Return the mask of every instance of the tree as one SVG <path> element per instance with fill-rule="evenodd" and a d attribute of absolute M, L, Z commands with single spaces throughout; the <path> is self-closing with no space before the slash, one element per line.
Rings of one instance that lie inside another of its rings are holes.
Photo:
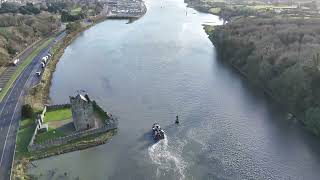
<path fill-rule="evenodd" d="M 26 104 L 22 106 L 22 117 L 25 118 L 32 118 L 34 113 L 33 109 L 32 108 L 29 104 Z"/>
<path fill-rule="evenodd" d="M 309 108 L 306 113 L 306 121 L 305 123 L 307 127 L 313 131 L 316 135 L 320 135 L 320 108 L 318 107 L 311 107 L 313 108 Z"/>
<path fill-rule="evenodd" d="M 81 28 L 81 24 L 78 20 L 77 22 L 71 22 L 66 25 L 67 34 L 68 33 L 70 33 L 76 31 L 80 28 Z"/>
<path fill-rule="evenodd" d="M 18 6 L 16 4 L 8 2 L 5 2 L 1 4 L 0 13 L 17 13 L 18 11 Z"/>

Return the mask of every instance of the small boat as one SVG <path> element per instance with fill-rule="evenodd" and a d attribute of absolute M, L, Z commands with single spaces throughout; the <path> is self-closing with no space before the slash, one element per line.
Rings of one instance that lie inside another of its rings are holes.
<path fill-rule="evenodd" d="M 153 137 L 155 141 L 158 141 L 165 138 L 164 134 L 164 130 L 162 129 L 161 128 L 159 124 L 158 123 L 154 123 L 156 124 L 153 124 L 152 129 L 153 133 Z"/>

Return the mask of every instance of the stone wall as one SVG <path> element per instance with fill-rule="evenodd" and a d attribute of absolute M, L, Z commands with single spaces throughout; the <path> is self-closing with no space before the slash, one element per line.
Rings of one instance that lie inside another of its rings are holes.
<path fill-rule="evenodd" d="M 34 142 L 35 136 L 37 132 L 37 127 L 34 134 L 29 144 L 28 149 L 29 152 L 37 151 L 42 150 L 49 148 L 63 145 L 67 144 L 71 141 L 91 135 L 95 134 L 100 133 L 106 132 L 117 128 L 117 125 L 115 124 L 110 124 L 101 128 L 95 129 L 85 130 L 87 131 L 76 132 L 70 135 L 58 138 L 51 140 L 49 140 L 43 143 L 39 144 L 34 144 Z"/>
<path fill-rule="evenodd" d="M 58 109 L 66 108 L 70 108 L 72 106 L 69 104 L 59 104 L 55 105 L 50 105 L 46 106 L 47 110 L 48 111 Z"/>
<path fill-rule="evenodd" d="M 29 150 L 29 147 L 33 145 L 37 134 L 38 129 L 38 125 L 37 127 L 36 125 L 31 139 L 29 143 L 28 148 Z"/>

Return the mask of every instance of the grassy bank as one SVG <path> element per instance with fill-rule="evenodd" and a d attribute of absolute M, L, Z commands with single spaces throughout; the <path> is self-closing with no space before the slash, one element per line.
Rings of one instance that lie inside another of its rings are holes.
<path fill-rule="evenodd" d="M 5 86 L 0 93 L 0 101 L 2 101 L 5 96 L 8 92 L 16 80 L 23 71 L 32 61 L 40 52 L 40 51 L 48 46 L 53 39 L 54 38 L 49 38 L 49 39 L 45 41 L 42 45 L 35 49 L 18 67 L 16 71 L 12 77 L 9 80 Z"/>

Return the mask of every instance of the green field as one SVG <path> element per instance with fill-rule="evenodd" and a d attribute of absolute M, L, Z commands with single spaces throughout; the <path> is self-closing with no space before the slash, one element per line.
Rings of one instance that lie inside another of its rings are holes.
<path fill-rule="evenodd" d="M 23 71 L 32 61 L 40 52 L 40 51 L 48 46 L 54 38 L 53 37 L 47 40 L 40 46 L 31 53 L 18 67 L 16 71 L 13 75 L 9 80 L 5 86 L 0 93 L 0 101 L 2 101 L 4 97 L 8 92 L 11 87 L 14 83 L 15 81 Z"/>
<path fill-rule="evenodd" d="M 215 14 L 219 14 L 221 12 L 221 8 L 210 8 L 209 11 L 210 13 Z"/>
<path fill-rule="evenodd" d="M 20 123 L 19 132 L 18 130 L 16 145 L 16 154 L 19 158 L 22 154 L 28 153 L 28 149 L 27 148 L 29 144 L 33 134 L 35 127 L 34 120 L 30 119 L 23 119 Z"/>
<path fill-rule="evenodd" d="M 73 8 L 70 13 L 72 15 L 77 15 L 81 12 L 82 8 L 80 7 L 75 7 L 77 8 Z"/>
<path fill-rule="evenodd" d="M 50 129 L 46 132 L 40 133 L 36 135 L 35 143 L 40 144 L 48 140 L 53 139 L 60 137 L 62 137 L 66 135 L 62 132 L 53 128 L 48 128 Z"/>
<path fill-rule="evenodd" d="M 51 111 L 47 111 L 45 115 L 44 122 L 57 121 L 69 119 L 73 118 L 72 117 L 72 113 L 70 108 L 62 108 L 64 109 L 59 109 Z"/>
<path fill-rule="evenodd" d="M 262 9 L 289 9 L 296 8 L 296 6 L 280 5 L 282 4 L 278 5 L 269 5 L 259 4 L 261 5 L 248 6 L 246 7 L 259 10 Z"/>

